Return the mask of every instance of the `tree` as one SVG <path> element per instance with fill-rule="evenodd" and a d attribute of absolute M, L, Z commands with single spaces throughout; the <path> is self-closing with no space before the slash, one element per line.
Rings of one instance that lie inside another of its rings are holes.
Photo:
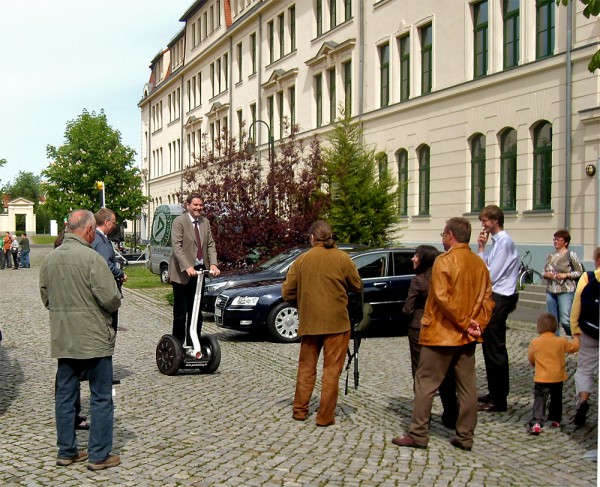
<path fill-rule="evenodd" d="M 370 245 L 382 245 L 388 242 L 392 232 L 396 230 L 397 216 L 397 193 L 392 191 L 394 182 L 387 170 L 387 165 L 378 172 L 378 160 L 374 149 L 364 148 L 361 124 L 352 121 L 348 115 L 335 122 L 334 131 L 329 137 L 330 146 L 324 152 L 325 164 L 331 198 L 331 206 L 326 216 L 339 242 L 358 243 Z"/>
<path fill-rule="evenodd" d="M 228 266 L 242 266 L 257 260 L 261 260 L 291 246 L 307 242 L 307 229 L 327 205 L 328 198 L 320 189 L 323 178 L 323 167 L 319 141 L 315 138 L 311 139 L 307 148 L 303 141 L 297 140 L 298 127 L 292 127 L 288 136 L 279 142 L 273 161 L 268 170 L 250 153 L 248 145 L 242 144 L 224 130 L 213 145 L 205 135 L 202 144 L 202 156 L 183 172 L 188 193 L 197 192 L 203 195 L 206 215 L 211 222 L 212 230 L 219 252 L 219 260 Z M 247 136 L 242 130 L 242 141 Z"/>
<path fill-rule="evenodd" d="M 121 143 L 121 133 L 108 125 L 107 118 L 103 111 L 98 114 L 85 111 L 74 120 L 67 123 L 64 144 L 57 148 L 51 145 L 47 145 L 47 157 L 53 161 L 41 174 L 48 179 L 43 185 L 49 212 L 57 219 L 62 220 L 71 210 L 79 208 L 88 209 L 95 212 L 101 207 L 96 181 L 104 181 L 106 206 L 115 211 L 120 219 L 134 219 L 147 200 L 141 189 L 142 179 L 138 168 L 134 167 L 135 151 Z"/>
<path fill-rule="evenodd" d="M 0 168 L 2 168 L 7 162 L 7 160 L 3 158 L 0 158 Z M 1 183 L 1 179 L 0 181 Z"/>
<path fill-rule="evenodd" d="M 39 197 L 41 193 L 41 178 L 31 172 L 25 171 L 19 171 L 19 172 L 15 179 L 12 183 L 8 183 L 4 188 L 4 192 L 9 193 L 12 199 L 19 197 L 21 197 L 31 201 L 34 203 L 34 209 L 37 209 L 39 202 Z"/>
<path fill-rule="evenodd" d="M 580 0 L 580 2 L 586 6 L 582 14 L 589 19 L 591 15 L 597 17 L 600 13 L 600 0 Z M 600 48 L 593 56 L 588 66 L 589 72 L 594 73 L 600 66 Z M 567 6 L 570 0 L 555 0 L 557 5 L 563 4 L 561 5 Z"/>

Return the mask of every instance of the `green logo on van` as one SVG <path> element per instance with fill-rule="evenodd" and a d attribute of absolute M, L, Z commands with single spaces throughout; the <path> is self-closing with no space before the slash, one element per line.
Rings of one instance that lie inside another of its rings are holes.
<path fill-rule="evenodd" d="M 154 217 L 152 232 L 152 244 L 162 246 L 170 245 L 171 231 L 171 219 L 173 218 L 169 206 L 159 206 L 156 210 Z"/>

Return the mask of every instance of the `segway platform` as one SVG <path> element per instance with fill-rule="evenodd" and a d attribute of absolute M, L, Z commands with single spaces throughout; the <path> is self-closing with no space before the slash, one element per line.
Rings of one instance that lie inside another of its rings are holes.
<path fill-rule="evenodd" d="M 198 314 L 200 310 L 204 278 L 210 271 L 203 270 L 198 272 L 198 278 L 192 313 L 190 334 L 192 343 L 188 345 L 187 340 L 183 344 L 171 334 L 164 334 L 156 347 L 156 361 L 159 371 L 166 375 L 175 375 L 180 369 L 195 369 L 204 374 L 212 374 L 218 369 L 221 359 L 221 352 L 218 340 L 213 335 L 204 335 L 198 338 L 197 329 Z"/>

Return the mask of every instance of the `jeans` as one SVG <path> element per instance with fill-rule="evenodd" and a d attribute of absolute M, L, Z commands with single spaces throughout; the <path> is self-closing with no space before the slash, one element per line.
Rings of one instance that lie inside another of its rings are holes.
<path fill-rule="evenodd" d="M 6 251 L 7 250 L 3 250 L 2 260 L 1 265 L 2 263 L 2 269 L 6 268 L 10 268 L 12 266 L 11 261 L 11 255 L 12 255 L 10 250 Z"/>
<path fill-rule="evenodd" d="M 570 319 L 570 314 L 575 292 L 554 293 L 546 292 L 546 307 L 548 312 L 556 317 L 557 321 L 561 325 L 568 336 L 571 336 Z M 557 328 L 556 336 L 560 336 L 560 328 Z"/>
<path fill-rule="evenodd" d="M 104 461 L 112 450 L 113 434 L 113 422 L 114 410 L 112 396 L 112 379 L 113 375 L 112 356 L 84 360 L 70 359 L 58 359 L 57 386 L 55 404 L 55 411 L 57 434 L 58 458 L 68 458 L 77 455 L 78 450 L 75 429 L 76 402 L 79 388 L 79 378 L 87 372 L 90 390 L 90 408 L 92 419 L 89 432 L 88 445 L 89 462 L 95 463 Z"/>
<path fill-rule="evenodd" d="M 25 268 L 29 268 L 30 266 L 30 262 L 29 258 L 30 250 L 26 249 L 21 251 L 21 267 Z"/>

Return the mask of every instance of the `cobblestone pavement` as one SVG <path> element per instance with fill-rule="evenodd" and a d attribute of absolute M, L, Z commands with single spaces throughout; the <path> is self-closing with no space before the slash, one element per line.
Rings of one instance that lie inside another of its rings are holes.
<path fill-rule="evenodd" d="M 479 415 L 473 452 L 464 452 L 448 445 L 452 432 L 441 426 L 439 399 L 435 401 L 428 450 L 399 449 L 391 443 L 392 438 L 406 431 L 410 421 L 412 390 L 408 344 L 405 337 L 371 338 L 362 343 L 360 359 L 361 385 L 346 396 L 341 389 L 336 426 L 318 429 L 314 422 L 318 396 L 314 393 L 309 419 L 304 423 L 291 420 L 291 406 L 299 345 L 270 343 L 242 333 L 223 331 L 208 322 L 204 330 L 219 337 L 224 359 L 214 375 L 183 373 L 171 378 L 158 373 L 154 355 L 159 337 L 170 330 L 170 309 L 128 290 L 120 315 L 121 326 L 114 359 L 116 374 L 123 382 L 115 387 L 114 451 L 122 456 L 122 466 L 95 473 L 87 470 L 84 464 L 55 467 L 56 441 L 53 413 L 53 385 L 56 365 L 49 355 L 48 315 L 39 298 L 37 283 L 39 268 L 34 259 L 32 269 L 0 270 L 0 302 L 4 317 L 1 327 L 4 334 L 0 362 L 0 485 L 146 485 L 161 486 L 194 485 L 258 486 L 449 485 L 597 485 L 597 462 L 581 458 L 588 451 L 597 448 L 597 407 L 594 400 L 588 426 L 576 430 L 571 422 L 575 412 L 573 375 L 576 359 L 568 356 L 569 379 L 564 388 L 564 428 L 544 430 L 538 438 L 525 433 L 532 402 L 532 371 L 526 360 L 526 347 L 535 334 L 531 325 L 513 322 L 509 332 L 512 386 L 508 413 Z M 479 349 L 477 357 L 479 381 L 484 381 L 483 360 Z M 79 448 L 86 448 L 87 432 L 78 432 Z M 89 403 L 85 386 L 82 390 L 84 410 Z"/>

